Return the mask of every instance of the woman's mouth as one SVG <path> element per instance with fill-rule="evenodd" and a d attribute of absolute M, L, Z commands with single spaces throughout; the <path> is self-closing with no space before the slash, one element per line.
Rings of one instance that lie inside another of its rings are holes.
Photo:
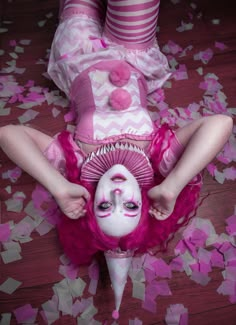
<path fill-rule="evenodd" d="M 126 180 L 126 178 L 121 174 L 115 174 L 115 175 L 111 177 L 111 180 L 114 182 L 118 182 L 116 183 L 121 182 L 127 181 Z"/>

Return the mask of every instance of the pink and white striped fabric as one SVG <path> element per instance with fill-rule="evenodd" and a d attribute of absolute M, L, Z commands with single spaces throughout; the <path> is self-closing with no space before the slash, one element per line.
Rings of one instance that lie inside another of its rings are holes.
<path fill-rule="evenodd" d="M 114 40 L 118 43 L 122 43 L 129 47 L 133 46 L 135 48 L 137 44 L 143 44 L 143 48 L 147 48 L 148 46 L 152 45 L 155 37 L 156 31 L 156 27 L 159 9 L 160 0 L 110 0 L 107 5 L 107 9 L 105 27 L 104 29 L 106 36 Z"/>
<path fill-rule="evenodd" d="M 157 19 L 159 8 L 159 0 L 108 0 L 106 5 L 106 0 L 61 0 L 63 8 L 61 8 L 61 20 L 54 37 L 52 45 L 48 68 L 48 73 L 58 87 L 70 98 L 70 90 L 74 79 L 81 73 L 92 65 L 102 61 L 113 60 L 123 60 L 129 63 L 140 71 L 147 80 L 148 94 L 161 87 L 163 84 L 171 75 L 167 59 L 160 51 L 155 35 L 155 24 Z M 114 8 L 116 8 L 116 16 L 114 13 Z M 121 18 L 122 14 L 124 17 L 123 21 Z M 127 13 L 124 9 L 128 9 Z"/>
<path fill-rule="evenodd" d="M 105 0 L 61 0 L 60 5 L 60 15 L 62 20 L 68 18 L 72 15 L 85 14 L 96 19 L 104 19 L 105 9 Z"/>

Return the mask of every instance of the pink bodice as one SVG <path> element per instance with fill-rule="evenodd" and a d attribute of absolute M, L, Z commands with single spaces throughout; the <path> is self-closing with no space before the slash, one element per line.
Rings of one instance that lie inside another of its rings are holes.
<path fill-rule="evenodd" d="M 87 69 L 78 76 L 72 84 L 70 96 L 72 104 L 77 114 L 77 119 L 75 135 L 75 139 L 90 144 L 102 144 L 116 141 L 124 139 L 141 140 L 151 140 L 153 132 L 153 123 L 146 108 L 147 104 L 146 102 L 147 90 L 146 80 L 140 72 L 129 64 L 123 61 L 117 60 L 110 60 L 96 64 Z M 123 77 L 118 75 L 124 72 L 125 80 L 116 80 Z"/>

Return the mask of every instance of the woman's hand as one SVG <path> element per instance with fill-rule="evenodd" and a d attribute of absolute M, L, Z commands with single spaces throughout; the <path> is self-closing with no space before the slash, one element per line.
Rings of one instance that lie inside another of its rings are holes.
<path fill-rule="evenodd" d="M 82 186 L 77 184 L 71 183 L 69 181 L 65 180 L 65 184 L 60 188 L 55 191 L 55 193 L 52 193 L 60 208 L 63 213 L 67 216 L 72 219 L 77 219 L 84 216 L 86 212 L 85 208 L 86 201 L 90 200 L 90 195 L 86 188 Z"/>

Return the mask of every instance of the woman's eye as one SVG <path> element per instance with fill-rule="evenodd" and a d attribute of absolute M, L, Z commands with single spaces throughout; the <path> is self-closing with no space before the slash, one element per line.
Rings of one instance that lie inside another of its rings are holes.
<path fill-rule="evenodd" d="M 134 210 L 138 209 L 138 205 L 133 202 L 127 202 L 124 204 L 127 209 Z"/>
<path fill-rule="evenodd" d="M 110 208 L 111 207 L 111 203 L 109 202 L 103 202 L 99 204 L 98 207 L 100 210 L 106 210 Z"/>

